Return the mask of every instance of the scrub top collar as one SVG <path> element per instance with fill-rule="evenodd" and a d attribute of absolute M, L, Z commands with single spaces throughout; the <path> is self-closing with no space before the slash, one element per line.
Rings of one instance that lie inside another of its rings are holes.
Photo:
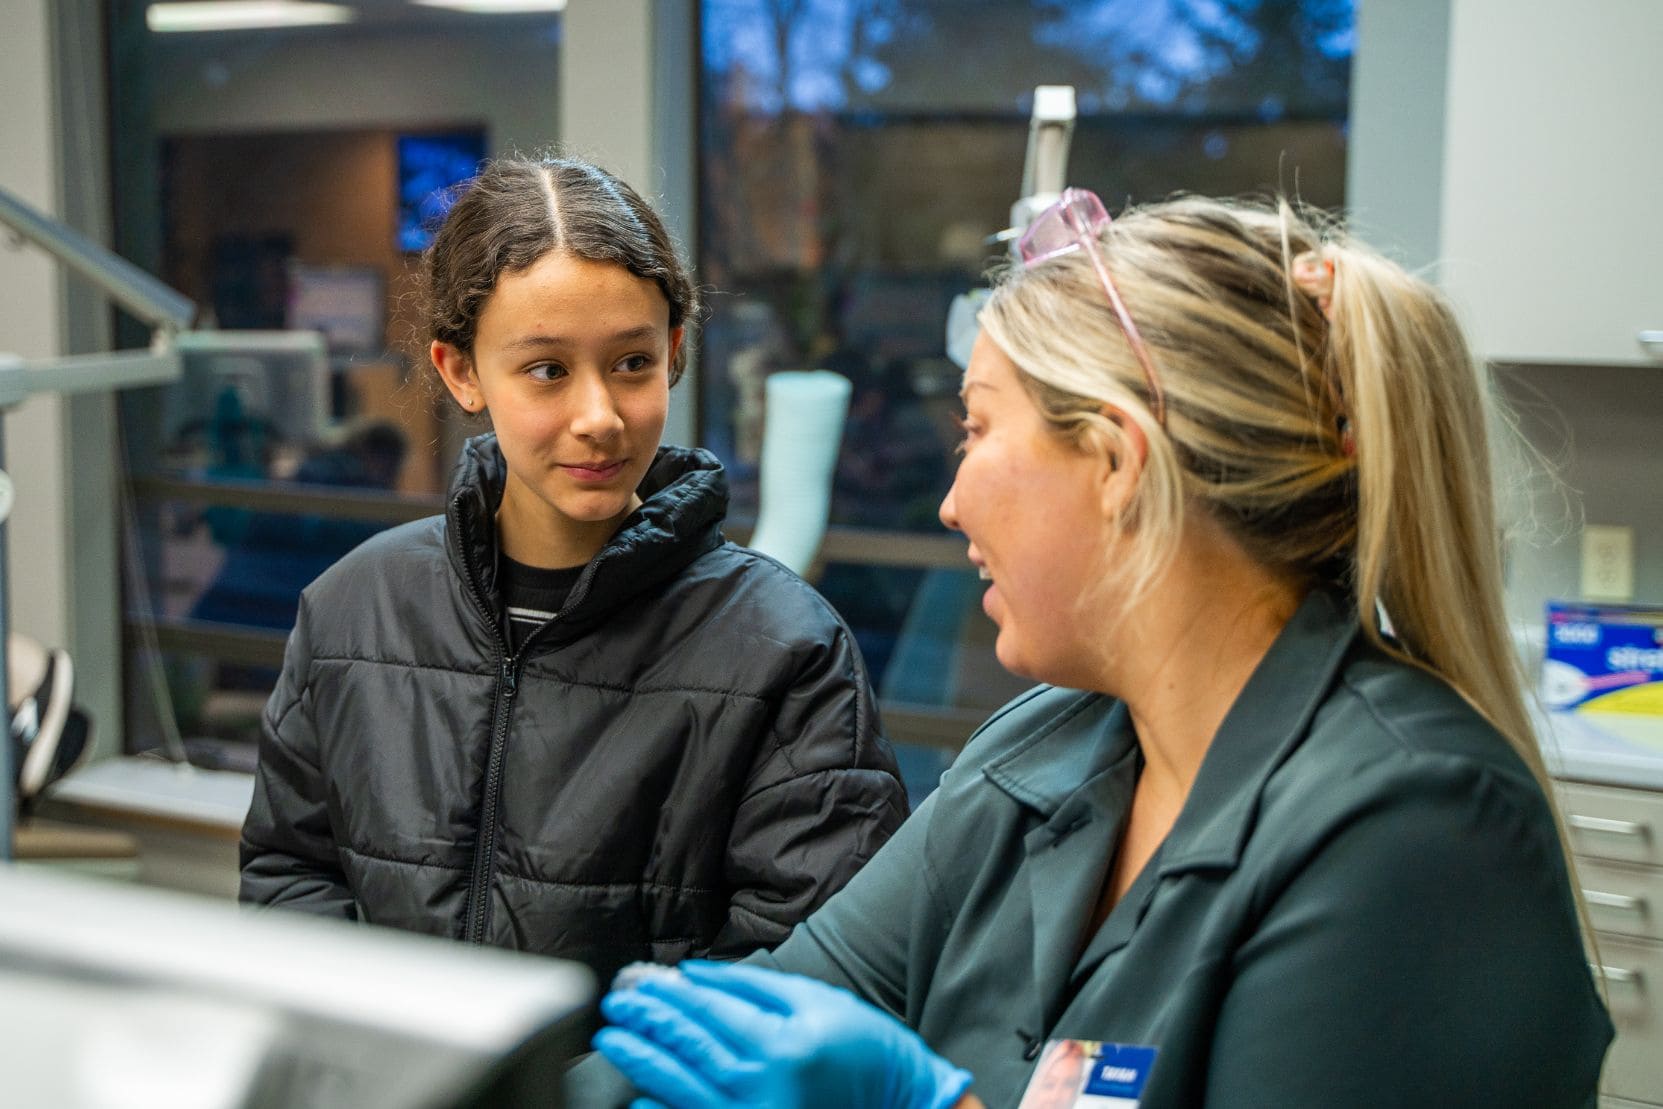
<path fill-rule="evenodd" d="M 1219 727 L 1182 810 L 1155 861 L 1162 875 L 1200 868 L 1234 867 L 1240 860 L 1265 783 L 1302 739 L 1360 630 L 1348 598 L 1337 592 L 1320 588 L 1310 591 L 1254 672 Z M 1040 727 L 1028 741 L 982 768 L 986 777 L 1015 800 L 1041 814 L 1053 839 L 1068 836 L 1101 810 L 1099 776 L 1121 769 L 1136 740 L 1125 705 L 1099 694 L 1083 694 Z"/>

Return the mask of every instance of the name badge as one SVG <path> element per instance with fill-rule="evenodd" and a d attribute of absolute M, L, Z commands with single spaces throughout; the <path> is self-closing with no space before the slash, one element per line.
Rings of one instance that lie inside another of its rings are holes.
<path fill-rule="evenodd" d="M 1119 1044 L 1088 1040 L 1055 1039 L 1048 1041 L 1020 1102 L 1019 1109 L 1136 1109 L 1159 1050 L 1151 1046 Z"/>

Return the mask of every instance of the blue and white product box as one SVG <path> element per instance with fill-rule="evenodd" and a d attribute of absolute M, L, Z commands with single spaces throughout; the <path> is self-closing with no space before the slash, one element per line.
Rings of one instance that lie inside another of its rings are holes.
<path fill-rule="evenodd" d="M 1550 709 L 1663 716 L 1663 607 L 1548 602 L 1546 652 L 1542 670 L 1541 697 Z"/>

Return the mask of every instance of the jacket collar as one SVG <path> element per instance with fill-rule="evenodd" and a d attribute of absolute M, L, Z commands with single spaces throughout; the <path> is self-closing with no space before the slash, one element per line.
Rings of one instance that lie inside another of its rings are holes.
<path fill-rule="evenodd" d="M 590 562 L 576 584 L 560 621 L 562 640 L 595 625 L 620 604 L 679 573 L 690 562 L 723 542 L 720 526 L 727 509 L 727 486 L 722 466 L 715 456 L 702 449 L 662 446 L 637 491 L 643 504 L 624 520 L 617 533 Z M 496 522 L 508 471 L 493 433 L 468 439 L 453 474 L 447 506 L 447 550 L 452 563 L 487 620 L 500 624 L 501 610 L 497 568 L 500 547 Z"/>
<path fill-rule="evenodd" d="M 1158 855 L 1161 873 L 1205 867 L 1233 867 L 1240 859 L 1266 781 L 1303 739 L 1359 630 L 1346 596 L 1323 588 L 1310 591 L 1250 678 L 1215 734 L 1184 807 Z M 1099 695 L 1081 697 L 1045 724 L 1030 742 L 984 768 L 987 777 L 1016 800 L 1040 812 L 1057 831 L 1068 831 L 1093 810 L 1094 780 L 1114 767 L 1137 741 L 1124 705 Z"/>

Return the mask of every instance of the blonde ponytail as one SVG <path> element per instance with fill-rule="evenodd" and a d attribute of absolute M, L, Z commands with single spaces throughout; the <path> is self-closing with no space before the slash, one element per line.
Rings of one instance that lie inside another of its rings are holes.
<path fill-rule="evenodd" d="M 1441 675 L 1500 731 L 1545 784 L 1545 772 L 1524 701 L 1522 669 L 1506 625 L 1502 592 L 1501 539 L 1494 504 L 1488 412 L 1492 402 L 1448 303 L 1436 289 L 1361 245 L 1340 241 L 1322 248 L 1335 273 L 1325 371 L 1335 376 L 1356 445 L 1358 498 L 1353 592 L 1360 621 L 1369 636 L 1387 650 Z M 1391 625 L 1391 638 L 1383 635 L 1377 614 L 1383 609 Z"/>
<path fill-rule="evenodd" d="M 1503 595 L 1501 529 L 1496 510 L 1490 427 L 1512 430 L 1511 419 L 1494 419 L 1499 401 L 1475 362 L 1449 305 L 1438 291 L 1363 246 L 1342 241 L 1322 248 L 1335 273 L 1324 372 L 1334 375 L 1356 443 L 1358 498 L 1353 594 L 1362 628 L 1378 647 L 1441 676 L 1499 731 L 1541 785 L 1558 829 L 1561 850 L 1592 963 L 1599 966 L 1597 947 L 1563 821 L 1527 706 L 1525 672 L 1507 627 Z M 1379 624 L 1382 611 L 1391 625 L 1388 636 Z"/>

